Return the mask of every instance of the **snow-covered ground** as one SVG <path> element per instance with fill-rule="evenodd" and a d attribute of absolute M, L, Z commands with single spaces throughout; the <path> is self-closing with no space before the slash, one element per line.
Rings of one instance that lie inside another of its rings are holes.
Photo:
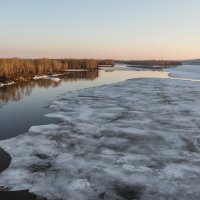
<path fill-rule="evenodd" d="M 54 110 L 46 116 L 61 119 L 63 123 L 31 127 L 28 133 L 19 136 L 0 143 L 0 147 L 4 148 L 13 158 L 11 166 L 0 175 L 0 186 L 8 187 L 12 190 L 29 190 L 36 194 L 53 200 L 57 199 L 70 200 L 94 200 L 98 199 L 113 200 L 130 200 L 134 199 L 149 200 L 161 199 L 200 200 L 200 127 L 199 123 L 200 115 L 200 82 L 152 78 L 138 78 L 119 83 L 67 93 L 60 96 L 50 107 Z"/>
<path fill-rule="evenodd" d="M 56 77 L 62 75 L 60 74 L 55 74 L 50 76 L 48 75 L 37 76 L 33 77 L 33 80 L 46 79 L 57 82 L 61 81 L 60 80 L 60 79 Z M 5 86 L 9 86 L 15 84 L 15 83 L 13 80 L 12 82 L 6 83 L 0 83 L 0 88 Z"/>
<path fill-rule="evenodd" d="M 0 87 L 1 87 L 12 85 L 16 83 L 14 82 L 13 80 L 12 82 L 6 83 L 0 83 Z"/>
<path fill-rule="evenodd" d="M 37 80 L 42 79 L 46 79 L 57 82 L 61 81 L 60 80 L 60 79 L 56 77 L 61 75 L 57 74 L 56 74 L 51 76 L 48 75 L 36 76 L 32 79 Z"/>

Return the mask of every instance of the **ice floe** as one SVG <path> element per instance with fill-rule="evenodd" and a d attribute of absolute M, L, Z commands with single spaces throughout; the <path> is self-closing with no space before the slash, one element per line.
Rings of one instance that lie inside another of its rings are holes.
<path fill-rule="evenodd" d="M 200 128 L 199 124 L 200 114 L 200 84 L 186 81 L 163 79 L 150 79 L 145 78 L 125 81 L 120 83 L 67 93 L 59 97 L 50 107 L 54 110 L 46 116 L 63 120 L 58 124 L 54 124 L 31 127 L 27 133 L 5 141 L 0 141 L 0 147 L 4 148 L 13 158 L 10 167 L 0 175 L 0 186 L 8 187 L 12 190 L 27 190 L 50 200 L 62 199 L 67 200 L 126 200 L 135 199 L 148 200 L 163 199 L 200 200 L 200 194 Z"/>

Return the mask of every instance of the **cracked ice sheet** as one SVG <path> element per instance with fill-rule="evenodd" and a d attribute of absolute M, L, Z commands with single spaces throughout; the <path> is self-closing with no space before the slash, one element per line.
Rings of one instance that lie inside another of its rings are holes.
<path fill-rule="evenodd" d="M 0 146 L 4 148 L 13 158 L 11 166 L 0 175 L 0 186 L 9 187 L 13 190 L 22 190 L 26 189 L 36 194 L 53 200 L 57 199 L 70 200 L 90 200 L 101 199 L 110 200 L 139 199 L 144 200 L 167 199 L 195 200 L 200 199 L 200 166 L 200 135 L 199 131 L 200 105 L 200 83 L 163 79 L 135 79 L 120 83 L 68 93 L 59 97 L 51 106 L 54 111 L 46 116 L 62 119 L 63 123 L 32 127 L 26 134 L 4 141 L 0 142 Z"/>

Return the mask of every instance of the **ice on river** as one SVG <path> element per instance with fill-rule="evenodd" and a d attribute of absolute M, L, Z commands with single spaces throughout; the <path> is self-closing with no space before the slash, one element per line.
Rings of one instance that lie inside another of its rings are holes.
<path fill-rule="evenodd" d="M 176 67 L 168 68 L 165 70 L 169 72 L 171 77 L 176 78 L 188 79 L 195 80 L 199 80 L 200 82 L 200 66 L 196 65 L 184 65 Z"/>
<path fill-rule="evenodd" d="M 163 199 L 200 200 L 200 194 L 200 109 L 200 84 L 186 81 L 163 79 L 134 79 L 120 83 L 68 93 L 61 96 L 50 106 L 54 111 L 46 116 L 62 119 L 62 123 L 31 127 L 28 133 L 19 136 L 15 138 L 0 142 L 0 146 L 10 153 L 13 159 L 10 168 L 4 171 L 0 176 L 0 185 L 15 190 L 22 190 L 26 189 L 40 196 L 55 200 L 59 199 L 68 200 L 94 200 L 98 199 L 113 200 L 130 200 L 135 199 L 148 200 Z"/>

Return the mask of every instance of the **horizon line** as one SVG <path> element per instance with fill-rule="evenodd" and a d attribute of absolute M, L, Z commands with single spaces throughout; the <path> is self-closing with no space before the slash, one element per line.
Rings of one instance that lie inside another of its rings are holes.
<path fill-rule="evenodd" d="M 135 58 L 131 59 L 121 59 L 105 58 L 88 58 L 82 57 L 84 58 L 77 57 L 79 58 L 75 57 L 0 57 L 0 59 L 69 59 L 86 60 L 90 60 L 88 59 L 95 60 L 105 60 L 122 61 L 152 61 L 156 60 L 157 61 L 180 61 L 195 60 L 199 60 L 200 58 L 192 58 L 184 59 L 186 58 L 182 59 L 133 59 Z"/>

